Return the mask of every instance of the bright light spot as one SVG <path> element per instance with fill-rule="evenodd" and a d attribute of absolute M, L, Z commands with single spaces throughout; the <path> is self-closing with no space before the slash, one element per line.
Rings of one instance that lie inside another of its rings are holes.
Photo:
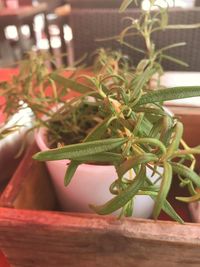
<path fill-rule="evenodd" d="M 195 3 L 195 0 L 156 0 L 154 4 L 164 8 L 171 7 L 176 7 L 189 8 L 194 7 Z M 143 10 L 149 10 L 150 8 L 150 0 L 143 0 L 142 5 Z M 155 9 L 156 9 L 156 7 L 152 8 Z"/>
<path fill-rule="evenodd" d="M 64 37 L 67 42 L 71 41 L 73 37 L 72 32 L 71 26 L 70 28 L 69 25 L 65 25 L 64 28 Z"/>

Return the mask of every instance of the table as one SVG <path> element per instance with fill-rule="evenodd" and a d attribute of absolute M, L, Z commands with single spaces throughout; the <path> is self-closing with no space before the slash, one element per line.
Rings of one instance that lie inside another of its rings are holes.
<path fill-rule="evenodd" d="M 31 35 L 34 39 L 35 42 L 37 40 L 36 39 L 33 27 L 33 20 L 36 15 L 41 14 L 41 13 L 45 15 L 45 33 L 47 37 L 49 43 L 50 45 L 50 37 L 48 29 L 48 25 L 46 17 L 47 9 L 48 11 L 47 5 L 46 3 L 42 3 L 34 6 L 22 6 L 16 9 L 6 8 L 4 8 L 0 9 L 0 39 L 1 45 L 6 42 L 6 40 L 4 32 L 5 27 L 10 25 L 14 25 L 16 26 L 19 38 L 19 44 L 21 53 L 23 54 L 24 50 L 23 37 L 21 30 L 21 26 L 25 23 L 29 25 L 30 29 Z"/>

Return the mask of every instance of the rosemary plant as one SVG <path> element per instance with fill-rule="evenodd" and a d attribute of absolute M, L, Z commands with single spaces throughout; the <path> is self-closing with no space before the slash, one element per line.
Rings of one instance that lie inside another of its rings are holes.
<path fill-rule="evenodd" d="M 200 176 L 194 171 L 195 165 L 195 154 L 200 154 L 200 146 L 191 148 L 183 140 L 183 125 L 177 118 L 170 115 L 163 106 L 164 102 L 168 100 L 200 96 L 200 87 L 179 87 L 160 89 L 158 80 L 157 87 L 152 90 L 151 81 L 154 74 L 163 72 L 161 63 L 162 59 L 172 60 L 177 63 L 186 64 L 178 59 L 171 58 L 165 54 L 168 49 L 183 45 L 183 43 L 175 44 L 157 50 L 152 38 L 152 33 L 159 30 L 175 28 L 174 24 L 168 26 L 167 9 L 159 8 L 153 15 L 150 11 L 141 11 L 141 18 L 137 20 L 131 19 L 130 26 L 124 29 L 117 39 L 122 44 L 131 47 L 145 56 L 136 66 L 131 66 L 129 60 L 119 52 L 100 50 L 91 75 L 84 75 L 78 71 L 73 73 L 70 77 L 66 78 L 57 71 L 49 73 L 46 68 L 43 60 L 38 68 L 38 57 L 32 58 L 36 62 L 30 66 L 30 59 L 27 67 L 21 71 L 19 76 L 14 79 L 14 83 L 10 87 L 6 82 L 0 86 L 8 104 L 4 110 L 10 114 L 15 112 L 19 107 L 19 98 L 29 105 L 35 116 L 35 127 L 44 126 L 48 128 L 49 134 L 49 142 L 54 145 L 61 144 L 57 147 L 44 152 L 37 153 L 33 158 L 42 161 L 67 159 L 71 161 L 67 169 L 64 179 L 65 187 L 69 184 L 79 165 L 84 163 L 109 164 L 114 166 L 119 178 L 110 185 L 110 192 L 114 195 L 112 199 L 100 207 L 91 205 L 91 209 L 102 215 L 109 214 L 119 209 L 123 210 L 120 215 L 128 216 L 132 215 L 134 195 L 148 195 L 156 202 L 152 216 L 156 219 L 162 210 L 168 214 L 175 220 L 183 222 L 167 200 L 174 175 L 178 176 L 181 186 L 186 186 L 191 196 L 187 197 L 176 197 L 181 201 L 187 202 L 198 200 L 200 196 L 195 187 L 200 187 Z M 140 34 L 144 41 L 146 48 L 146 52 L 126 42 L 126 36 Z M 160 186 L 150 181 L 146 174 L 148 169 L 159 175 Z M 66 102 L 66 94 L 69 89 L 79 94 Z M 119 11 L 123 12 L 132 1 L 124 0 Z M 132 179 L 125 178 L 125 174 L 130 170 L 134 172 Z M 155 6 L 155 0 L 151 0 L 151 7 Z M 47 94 L 47 89 L 51 84 L 51 92 Z M 56 104 L 57 108 L 53 110 L 48 109 Z M 163 173 L 159 172 L 160 167 L 164 168 Z M 180 28 L 184 25 L 175 25 Z M 46 118 L 41 117 L 45 114 Z"/>

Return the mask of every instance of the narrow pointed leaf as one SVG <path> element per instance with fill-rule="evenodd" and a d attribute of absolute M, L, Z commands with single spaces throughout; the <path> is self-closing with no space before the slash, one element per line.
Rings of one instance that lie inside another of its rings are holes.
<path fill-rule="evenodd" d="M 189 67 L 189 65 L 185 62 L 177 58 L 164 54 L 162 54 L 161 58 L 163 59 L 164 58 L 166 60 L 173 62 L 177 64 L 185 67 Z"/>
<path fill-rule="evenodd" d="M 152 128 L 152 124 L 145 116 L 141 122 L 140 127 L 139 129 L 136 129 L 136 131 L 139 130 L 139 133 L 143 136 L 148 136 Z M 138 121 L 138 116 L 134 115 L 136 116 L 133 115 L 133 119 L 136 121 Z"/>
<path fill-rule="evenodd" d="M 185 156 L 184 155 L 200 154 L 200 146 L 198 146 L 196 147 L 183 150 L 179 150 L 170 157 L 172 158 Z"/>
<path fill-rule="evenodd" d="M 162 29 L 164 29 L 168 23 L 168 17 L 167 13 L 163 12 L 161 12 L 162 20 L 161 21 L 161 25 Z"/>
<path fill-rule="evenodd" d="M 146 104 L 150 103 L 161 102 L 171 100 L 187 98 L 192 97 L 200 96 L 200 86 L 190 86 L 184 87 L 177 87 L 162 89 L 154 91 L 149 92 L 142 96 L 137 104 L 137 106 Z"/>
<path fill-rule="evenodd" d="M 161 211 L 166 200 L 166 198 L 170 189 L 171 184 L 172 180 L 172 169 L 171 165 L 167 162 L 164 162 L 164 168 L 163 177 L 161 183 L 160 189 L 157 196 L 156 201 L 154 208 L 153 215 L 154 219 L 158 219 L 157 218 Z"/>
<path fill-rule="evenodd" d="M 110 118 L 107 118 L 98 124 L 97 125 L 88 135 L 84 140 L 84 142 L 87 142 L 96 140 L 101 138 L 104 133 L 105 133 L 108 128 L 109 125 L 112 120 L 112 118 L 108 117 Z"/>
<path fill-rule="evenodd" d="M 184 177 L 190 180 L 199 187 L 200 187 L 200 176 L 189 168 L 179 163 L 176 163 L 175 162 L 171 163 L 171 164 L 174 172 L 182 177 Z"/>
<path fill-rule="evenodd" d="M 135 135 L 136 136 L 140 130 L 140 129 L 142 126 L 143 119 L 144 117 L 144 113 L 139 113 L 138 116 L 135 127 L 134 126 L 133 135 Z"/>
<path fill-rule="evenodd" d="M 134 0 L 124 0 L 121 5 L 119 9 L 119 12 L 124 12 L 133 1 Z"/>
<path fill-rule="evenodd" d="M 176 212 L 171 205 L 167 200 L 165 200 L 162 207 L 162 210 L 171 217 L 171 218 L 180 223 L 182 224 L 185 222 L 182 219 Z M 150 192 L 147 194 L 150 195 L 153 200 L 156 200 L 157 193 L 153 192 L 154 193 Z"/>
<path fill-rule="evenodd" d="M 176 197 L 177 200 L 187 203 L 198 201 L 200 200 L 200 193 L 198 193 L 194 195 L 189 197 Z"/>
<path fill-rule="evenodd" d="M 138 79 L 136 84 L 134 84 L 134 88 L 132 98 L 135 97 L 137 97 L 139 93 L 143 88 L 146 83 L 150 80 L 151 77 L 152 79 L 153 74 L 156 73 L 157 70 L 151 67 L 152 68 L 147 68 L 143 73 L 143 75 L 139 76 L 139 79 Z"/>
<path fill-rule="evenodd" d="M 178 222 L 182 224 L 184 224 L 184 221 L 183 220 L 176 212 L 167 200 L 164 202 L 164 203 L 162 208 L 165 213 L 167 214 L 173 219 Z"/>
<path fill-rule="evenodd" d="M 76 159 L 85 156 L 98 154 L 102 152 L 110 151 L 118 147 L 119 147 L 127 141 L 127 139 L 125 138 L 115 138 L 111 139 L 106 139 L 98 141 L 94 141 L 85 143 L 75 144 L 62 147 L 41 152 L 38 153 L 33 156 L 34 159 L 42 161 L 49 161 L 65 159 Z"/>
<path fill-rule="evenodd" d="M 195 195 L 190 197 L 176 197 L 177 200 L 188 203 L 196 201 L 199 201 L 200 199 L 200 193 L 199 193 Z"/>
<path fill-rule="evenodd" d="M 166 26 L 165 28 L 168 29 L 180 29 L 178 30 L 182 29 L 184 30 L 187 29 L 193 29 L 200 28 L 200 23 L 195 23 L 193 24 L 173 24 L 175 25 L 171 24 Z"/>
<path fill-rule="evenodd" d="M 133 158 L 128 159 L 116 168 L 119 177 L 123 177 L 124 174 L 129 170 L 135 167 L 136 166 L 146 163 L 150 162 L 155 161 L 158 159 L 155 155 L 150 153 L 145 153 L 147 154 L 131 157 Z"/>
<path fill-rule="evenodd" d="M 164 143 L 167 148 L 170 141 L 172 135 L 173 129 L 173 119 L 169 116 L 164 116 L 163 119 L 163 126 L 161 131 L 160 140 Z"/>
<path fill-rule="evenodd" d="M 118 118 L 118 120 L 123 127 L 131 131 L 132 133 L 135 123 L 136 122 L 126 119 L 122 118 Z"/>
<path fill-rule="evenodd" d="M 123 39 L 121 42 L 122 45 L 126 46 L 131 49 L 136 51 L 142 54 L 145 54 L 145 51 L 137 47 L 130 44 L 131 43 L 125 42 Z"/>
<path fill-rule="evenodd" d="M 109 201 L 105 204 L 101 206 L 96 206 L 90 205 L 90 206 L 97 214 L 104 215 L 109 214 L 121 208 L 136 195 L 141 186 L 143 185 L 146 177 L 146 169 L 143 165 L 139 173 L 135 178 L 130 186 L 120 194 L 115 197 Z"/>
<path fill-rule="evenodd" d="M 80 162 L 78 161 L 71 161 L 68 167 L 67 168 L 64 179 L 64 185 L 66 186 L 70 183 L 73 176 L 77 169 L 80 164 Z"/>
<path fill-rule="evenodd" d="M 179 43 L 171 44 L 163 47 L 156 53 L 159 53 L 170 49 L 181 46 L 185 46 L 186 44 L 186 42 L 181 42 Z"/>
<path fill-rule="evenodd" d="M 121 154 L 114 153 L 110 152 L 103 152 L 99 154 L 84 156 L 75 158 L 79 161 L 82 162 L 88 162 L 111 163 L 116 163 L 121 162 L 123 158 Z"/>
<path fill-rule="evenodd" d="M 162 153 L 166 153 L 166 149 L 163 143 L 160 141 L 154 138 L 141 138 L 136 140 L 132 143 L 137 144 L 147 144 L 155 146 L 159 148 Z"/>
<path fill-rule="evenodd" d="M 74 91 L 78 92 L 79 93 L 86 93 L 91 91 L 94 90 L 90 87 L 79 83 L 74 80 L 67 78 L 55 73 L 52 73 L 51 75 L 51 79 L 63 86 L 73 90 Z"/>
<path fill-rule="evenodd" d="M 179 147 L 179 145 L 183 135 L 183 125 L 182 123 L 178 121 L 175 127 L 173 140 L 172 141 L 170 145 L 168 146 L 167 153 L 166 153 L 168 158 L 169 157 L 174 153 L 172 152 L 175 152 Z"/>
<path fill-rule="evenodd" d="M 161 131 L 163 128 L 163 121 L 164 120 L 160 119 L 158 121 L 154 123 L 154 128 L 153 126 L 149 135 L 150 136 L 148 137 L 155 138 L 159 139 L 159 134 L 160 136 Z"/>

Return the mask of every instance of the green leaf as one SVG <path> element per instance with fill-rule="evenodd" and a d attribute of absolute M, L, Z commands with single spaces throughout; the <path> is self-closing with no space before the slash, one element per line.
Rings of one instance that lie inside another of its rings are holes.
<path fill-rule="evenodd" d="M 148 136 L 151 130 L 153 125 L 152 124 L 146 117 L 142 117 L 144 118 L 141 121 L 140 128 L 139 127 L 139 131 L 138 135 L 140 133 L 141 136 Z M 139 119 L 137 115 L 136 114 L 132 114 L 131 118 L 137 122 L 139 122 L 140 124 L 140 120 L 137 119 Z M 136 131 L 138 130 L 137 128 Z"/>
<path fill-rule="evenodd" d="M 184 221 L 182 219 L 176 212 L 167 200 L 164 202 L 164 203 L 162 208 L 165 213 L 167 214 L 173 219 L 178 222 L 182 224 L 184 224 Z"/>
<path fill-rule="evenodd" d="M 123 163 L 116 168 L 118 175 L 118 177 L 122 178 L 124 174 L 129 170 L 133 168 L 138 165 L 144 164 L 145 163 L 155 161 L 159 159 L 155 156 L 156 155 L 150 153 L 146 153 L 146 154 L 135 156 L 132 157 L 123 162 Z"/>
<path fill-rule="evenodd" d="M 131 100 L 132 100 L 138 96 L 139 92 L 143 89 L 144 85 L 148 82 L 153 75 L 154 74 L 155 74 L 157 70 L 156 69 L 151 67 L 150 69 L 150 67 L 146 69 L 143 73 L 143 75 L 138 76 L 139 78 L 137 80 L 136 85 L 134 82 L 134 89 L 131 96 Z M 135 80 L 134 81 L 135 83 Z"/>
<path fill-rule="evenodd" d="M 110 152 L 103 152 L 99 154 L 84 156 L 75 158 L 79 161 L 82 162 L 92 162 L 109 163 L 116 163 L 121 162 L 123 158 L 121 154 L 114 153 Z"/>
<path fill-rule="evenodd" d="M 193 29 L 200 28 L 200 23 L 195 23 L 197 24 L 177 24 L 171 25 L 173 24 L 169 25 L 168 25 L 164 28 L 167 29 L 180 29 L 178 30 L 183 29 L 183 30 L 188 29 Z"/>
<path fill-rule="evenodd" d="M 122 207 L 135 196 L 140 188 L 144 183 L 146 176 L 146 168 L 143 166 L 142 166 L 140 171 L 133 181 L 123 192 L 112 199 L 105 204 L 101 206 L 96 206 L 90 205 L 90 206 L 97 214 L 104 215 L 109 214 L 117 210 Z"/>
<path fill-rule="evenodd" d="M 121 5 L 119 9 L 119 12 L 124 12 L 133 1 L 134 0 L 124 0 Z"/>
<path fill-rule="evenodd" d="M 198 201 L 200 200 L 200 193 L 198 193 L 194 195 L 189 197 L 176 197 L 177 200 L 187 203 Z"/>
<path fill-rule="evenodd" d="M 158 50 L 157 54 L 158 53 L 171 49 L 176 47 L 185 46 L 186 44 L 186 42 L 178 42 L 180 43 L 176 43 L 168 45 L 164 47 L 163 47 L 159 50 Z"/>
<path fill-rule="evenodd" d="M 185 87 L 184 86 L 180 87 L 177 87 L 162 89 L 154 91 L 147 93 L 142 96 L 137 104 L 137 106 L 146 104 L 151 103 L 161 102 L 171 100 L 187 98 L 192 97 L 200 96 L 200 86 L 189 86 Z"/>
<path fill-rule="evenodd" d="M 67 78 L 55 73 L 52 73 L 50 76 L 52 80 L 53 80 L 61 85 L 79 93 L 86 93 L 94 90 L 90 87 L 79 83 L 71 79 Z"/>
<path fill-rule="evenodd" d="M 101 138 L 108 128 L 109 124 L 116 118 L 114 117 L 110 117 L 103 120 L 103 121 L 96 125 L 96 127 L 92 129 L 88 135 L 84 140 L 84 142 L 87 142 L 96 140 Z"/>
<path fill-rule="evenodd" d="M 171 217 L 171 218 L 180 223 L 182 224 L 185 222 L 182 219 L 176 212 L 167 200 L 165 200 L 162 207 L 163 211 Z M 146 194 L 150 195 L 150 197 L 154 200 L 156 200 L 157 194 L 156 192 L 146 192 Z"/>
<path fill-rule="evenodd" d="M 115 138 L 111 139 L 107 139 L 96 141 L 89 142 L 85 143 L 76 144 L 60 147 L 61 148 L 52 149 L 38 153 L 33 156 L 34 159 L 42 161 L 49 161 L 65 159 L 76 159 L 85 156 L 98 154 L 102 152 L 110 151 L 118 147 L 119 147 L 127 141 L 127 138 Z"/>
<path fill-rule="evenodd" d="M 140 138 L 135 140 L 134 139 L 133 144 L 147 144 L 152 145 L 158 147 L 163 154 L 167 153 L 166 152 L 166 149 L 163 143 L 157 139 L 153 138 Z"/>
<path fill-rule="evenodd" d="M 193 148 L 188 148 L 184 150 L 177 150 L 177 152 L 173 153 L 171 157 L 172 158 L 179 157 L 183 157 L 185 155 L 191 156 L 193 153 L 193 155 L 196 154 L 200 154 L 200 146 L 197 146 Z"/>
<path fill-rule="evenodd" d="M 164 143 L 166 147 L 168 147 L 171 137 L 173 130 L 173 118 L 167 115 L 168 116 L 163 116 L 163 126 L 161 130 L 160 140 Z"/>
<path fill-rule="evenodd" d="M 183 125 L 182 123 L 178 121 L 175 126 L 174 135 L 173 139 L 171 143 L 168 147 L 167 150 L 166 157 L 170 157 L 173 153 L 174 152 L 179 148 L 180 142 L 182 138 L 183 134 Z"/>
<path fill-rule="evenodd" d="M 160 119 L 156 122 L 155 122 L 153 127 L 152 128 L 150 134 L 149 132 L 149 137 L 159 139 L 159 136 L 163 128 L 163 121 L 164 120 Z"/>
<path fill-rule="evenodd" d="M 194 183 L 199 187 L 200 187 L 200 176 L 195 173 L 194 171 L 187 167 L 179 163 L 176 163 L 172 162 L 171 164 L 174 172 L 181 176 L 182 177 L 188 178 L 190 180 Z"/>
<path fill-rule="evenodd" d="M 161 209 L 162 209 L 164 204 L 166 200 L 166 198 L 170 189 L 171 184 L 172 180 L 172 169 L 171 165 L 167 162 L 164 162 L 164 170 L 163 177 L 161 181 L 161 184 L 159 192 L 157 197 L 156 200 L 154 208 L 153 215 L 154 219 L 158 219 L 157 218 L 160 213 Z"/>
<path fill-rule="evenodd" d="M 177 58 L 164 54 L 161 55 L 162 60 L 163 58 L 169 61 L 173 62 L 177 64 L 185 67 L 189 67 L 189 65 L 185 62 Z"/>
<path fill-rule="evenodd" d="M 124 207 L 123 209 L 123 213 L 122 214 L 126 217 L 131 217 L 133 213 L 134 203 L 132 202 L 134 202 L 132 198 Z"/>
<path fill-rule="evenodd" d="M 166 9 L 161 7 L 160 6 L 160 11 L 161 19 L 160 24 L 162 29 L 166 29 L 165 28 L 168 24 L 168 12 L 166 12 Z"/>
<path fill-rule="evenodd" d="M 147 67 L 150 62 L 149 59 L 142 59 L 138 64 L 136 70 L 136 71 L 140 72 L 144 71 L 146 67 Z"/>
<path fill-rule="evenodd" d="M 141 106 L 143 107 L 138 106 L 140 107 L 135 107 L 135 108 L 134 110 L 138 112 L 148 113 L 159 116 L 163 116 L 166 115 L 166 111 L 158 108 L 146 107 Z"/>
<path fill-rule="evenodd" d="M 138 113 L 136 124 L 133 131 L 133 135 L 137 136 L 140 131 L 141 126 L 142 128 L 142 124 L 144 117 L 144 113 Z"/>
<path fill-rule="evenodd" d="M 64 181 L 64 185 L 66 186 L 70 183 L 73 176 L 77 169 L 80 164 L 80 162 L 78 161 L 71 161 L 68 167 L 67 166 L 67 170 L 65 174 Z"/>
<path fill-rule="evenodd" d="M 130 119 L 118 118 L 119 123 L 125 128 L 132 132 L 135 124 L 135 121 Z"/>
<path fill-rule="evenodd" d="M 120 42 L 120 43 L 125 46 L 126 46 L 131 49 L 136 51 L 142 54 L 145 54 L 145 51 L 135 46 L 134 46 L 127 42 L 123 40 Z"/>

